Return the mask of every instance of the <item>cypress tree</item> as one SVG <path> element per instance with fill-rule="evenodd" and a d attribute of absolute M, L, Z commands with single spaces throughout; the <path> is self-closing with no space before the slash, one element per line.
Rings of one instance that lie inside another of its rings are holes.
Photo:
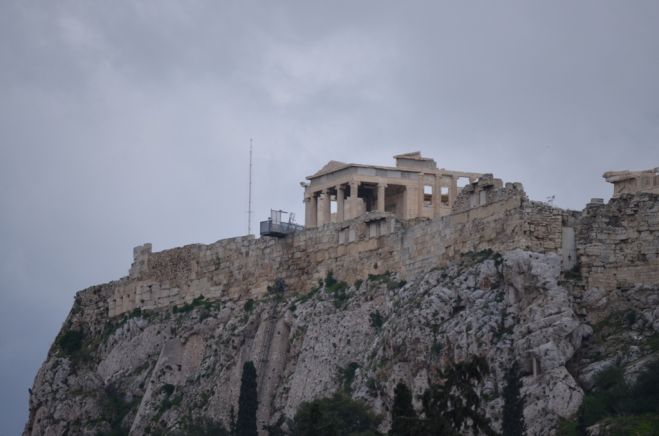
<path fill-rule="evenodd" d="M 247 361 L 243 367 L 239 400 L 239 406 L 236 427 L 236 436 L 258 436 L 256 416 L 258 404 L 257 399 L 257 385 L 256 370 L 252 361 Z"/>
<path fill-rule="evenodd" d="M 417 425 L 416 418 L 416 414 L 412 404 L 412 395 L 410 389 L 401 381 L 396 386 L 394 390 L 394 400 L 391 414 L 392 416 L 392 424 L 388 435 L 395 436 L 412 436 L 417 434 L 416 429 Z"/>
<path fill-rule="evenodd" d="M 520 393 L 522 385 L 519 366 L 516 360 L 506 373 L 506 385 L 503 391 L 504 404 L 503 411 L 502 436 L 522 436 L 526 434 L 526 426 L 523 415 L 524 405 L 524 401 Z"/>

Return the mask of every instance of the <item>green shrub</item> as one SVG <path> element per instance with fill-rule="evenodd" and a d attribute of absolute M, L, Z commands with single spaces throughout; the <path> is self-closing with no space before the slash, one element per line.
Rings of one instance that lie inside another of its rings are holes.
<path fill-rule="evenodd" d="M 387 271 L 381 274 L 369 274 L 368 277 L 368 281 L 373 283 L 384 282 L 384 283 L 388 282 L 391 278 L 391 272 Z"/>
<path fill-rule="evenodd" d="M 443 383 L 432 383 L 423 395 L 422 401 L 425 419 L 419 424 L 423 426 L 420 434 L 481 434 L 492 435 L 496 434 L 491 427 L 488 419 L 479 412 L 481 398 L 478 394 L 479 386 L 489 371 L 486 360 L 480 356 L 452 365 L 441 371 L 439 375 Z"/>
<path fill-rule="evenodd" d="M 283 294 L 288 288 L 283 278 L 277 278 L 273 284 L 268 286 L 266 290 L 270 293 Z"/>
<path fill-rule="evenodd" d="M 651 436 L 655 436 L 659 435 L 659 414 L 643 414 L 645 415 L 621 416 L 606 419 L 603 424 L 607 432 L 606 434 L 617 435 Z"/>
<path fill-rule="evenodd" d="M 375 312 L 371 312 L 369 316 L 370 321 L 370 325 L 376 330 L 379 331 L 383 325 L 384 321 L 382 314 L 377 309 Z"/>
<path fill-rule="evenodd" d="M 245 302 L 243 307 L 245 312 L 251 312 L 255 307 L 255 302 L 254 300 L 250 298 Z"/>
<path fill-rule="evenodd" d="M 333 436 L 337 435 L 356 436 L 378 435 L 377 429 L 380 420 L 364 403 L 351 399 L 348 395 L 338 392 L 331 397 L 302 403 L 295 416 L 292 434 L 298 436 Z"/>
<path fill-rule="evenodd" d="M 368 281 L 374 283 L 381 283 L 386 284 L 388 290 L 398 289 L 402 287 L 406 284 L 405 280 L 398 281 L 394 279 L 392 274 L 389 270 L 382 274 L 368 274 Z"/>
<path fill-rule="evenodd" d="M 325 290 L 333 296 L 333 300 L 335 307 L 339 308 L 343 307 L 349 298 L 347 291 L 348 287 L 347 283 L 343 281 L 339 281 L 335 279 L 331 270 L 327 275 L 325 282 Z"/>
<path fill-rule="evenodd" d="M 357 362 L 352 362 L 344 368 L 340 368 L 339 373 L 341 380 L 342 389 L 346 394 L 350 395 L 352 390 L 352 384 L 356 375 L 356 371 L 360 366 Z"/>
<path fill-rule="evenodd" d="M 208 310 L 219 307 L 219 303 L 214 303 L 209 301 L 202 295 L 192 300 L 192 302 L 185 304 L 179 308 L 175 304 L 172 308 L 172 313 L 185 313 L 189 312 L 198 307 L 201 307 Z"/>
<path fill-rule="evenodd" d="M 606 420 L 620 423 L 625 421 L 618 417 L 625 415 L 630 418 L 647 414 L 659 415 L 659 359 L 647 365 L 639 375 L 635 383 L 630 386 L 625 381 L 623 368 L 617 367 L 607 368 L 598 375 L 595 380 L 595 385 L 592 391 L 586 395 L 578 414 L 578 430 L 584 435 L 587 427 Z"/>
<path fill-rule="evenodd" d="M 128 430 L 122 424 L 125 417 L 139 402 L 135 399 L 131 402 L 126 401 L 125 396 L 112 384 L 105 387 L 101 401 L 101 418 L 109 423 L 110 427 L 110 432 L 100 433 L 104 436 L 116 436 L 128 434 Z"/>
<path fill-rule="evenodd" d="M 401 380 L 396 386 L 394 390 L 394 398 L 391 413 L 391 428 L 389 432 L 389 436 L 414 436 L 419 434 L 421 429 L 412 403 L 413 395 L 409 388 Z"/>
<path fill-rule="evenodd" d="M 181 425 L 182 432 L 178 434 L 188 436 L 229 436 L 230 434 L 221 422 L 212 419 L 207 417 L 202 417 L 193 419 L 189 417 L 184 420 L 182 427 Z"/>
<path fill-rule="evenodd" d="M 566 279 L 574 281 L 582 281 L 583 279 L 581 272 L 581 266 L 578 262 L 573 268 L 567 271 L 565 271 L 564 275 Z"/>
<path fill-rule="evenodd" d="M 69 330 L 60 336 L 57 341 L 57 344 L 62 352 L 70 357 L 76 354 L 82 348 L 84 335 L 81 330 Z"/>
<path fill-rule="evenodd" d="M 557 435 L 560 436 L 578 436 L 578 431 L 577 424 L 576 420 L 560 419 L 559 423 Z"/>
<path fill-rule="evenodd" d="M 162 390 L 167 396 L 171 395 L 174 391 L 175 390 L 175 386 L 171 384 L 165 384 L 164 386 L 163 384 Z"/>

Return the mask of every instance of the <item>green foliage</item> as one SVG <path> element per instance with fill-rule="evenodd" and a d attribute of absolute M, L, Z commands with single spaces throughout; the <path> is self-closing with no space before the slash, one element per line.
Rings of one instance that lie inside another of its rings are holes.
<path fill-rule="evenodd" d="M 572 420 L 560 419 L 557 434 L 559 436 L 578 436 L 577 420 Z"/>
<path fill-rule="evenodd" d="M 226 429 L 221 422 L 215 421 L 207 417 L 200 417 L 202 418 L 191 419 L 187 418 L 181 428 L 182 430 L 181 434 L 187 436 L 228 436 L 231 434 Z"/>
<path fill-rule="evenodd" d="M 439 356 L 441 354 L 443 347 L 441 343 L 436 340 L 435 340 L 432 345 L 431 348 L 431 354 L 435 356 Z"/>
<path fill-rule="evenodd" d="M 171 395 L 174 391 L 175 390 L 175 386 L 171 384 L 165 384 L 164 386 L 163 384 L 162 390 L 167 396 Z"/>
<path fill-rule="evenodd" d="M 165 397 L 161 402 L 159 408 L 159 414 L 161 414 L 168 410 L 172 408 L 177 408 L 181 403 L 183 399 L 183 394 L 178 394 L 172 397 Z"/>
<path fill-rule="evenodd" d="M 182 401 L 183 395 L 180 393 L 172 397 L 175 390 L 175 386 L 171 384 L 166 384 L 162 386 L 161 390 L 164 395 L 160 403 L 157 416 L 161 416 L 164 412 L 172 408 L 178 407 Z"/>
<path fill-rule="evenodd" d="M 351 399 L 348 395 L 338 392 L 331 397 L 302 403 L 295 416 L 292 434 L 296 436 L 357 436 L 378 435 L 377 428 L 380 421 L 368 408 L 364 403 Z"/>
<path fill-rule="evenodd" d="M 370 324 L 376 331 L 379 331 L 383 325 L 384 321 L 382 314 L 377 309 L 375 312 L 371 312 L 369 316 Z"/>
<path fill-rule="evenodd" d="M 585 434 L 585 429 L 606 417 L 616 414 L 620 400 L 626 397 L 628 392 L 628 387 L 624 379 L 624 372 L 622 368 L 614 366 L 602 371 L 596 376 L 594 390 L 584 398 L 578 417 L 578 428 L 581 434 Z"/>
<path fill-rule="evenodd" d="M 382 283 L 386 284 L 388 290 L 397 289 L 403 287 L 407 282 L 403 280 L 399 281 L 394 280 L 392 273 L 389 271 L 384 272 L 386 273 L 376 275 L 372 274 L 368 274 L 368 281 L 372 283 Z"/>
<path fill-rule="evenodd" d="M 258 404 L 257 395 L 257 378 L 255 366 L 252 361 L 247 361 L 243 366 L 239 399 L 239 406 L 236 427 L 236 436 L 258 436 L 257 427 L 256 416 Z"/>
<path fill-rule="evenodd" d="M 629 412 L 637 414 L 648 413 L 659 413 L 659 359 L 648 365 L 643 372 L 640 373 L 635 383 L 631 388 L 630 397 L 634 400 L 629 402 L 632 404 L 627 404 Z"/>
<path fill-rule="evenodd" d="M 401 381 L 396 386 L 394 390 L 394 398 L 391 414 L 392 424 L 388 435 L 395 436 L 413 436 L 421 434 L 420 424 L 412 403 L 412 394 L 409 388 Z"/>
<path fill-rule="evenodd" d="M 507 372 L 505 377 L 506 385 L 503 391 L 504 406 L 503 411 L 502 436 L 521 436 L 526 434 L 526 426 L 523 415 L 524 407 L 524 401 L 520 393 L 522 384 L 519 364 L 515 361 Z"/>
<path fill-rule="evenodd" d="M 422 434 L 458 435 L 467 433 L 492 435 L 496 434 L 485 417 L 479 413 L 480 399 L 476 386 L 480 384 L 489 370 L 487 363 L 484 358 L 477 357 L 472 359 L 453 365 L 440 372 L 440 378 L 444 380 L 444 384 L 431 384 L 424 394 L 422 400 L 425 420 L 421 421 L 422 429 Z"/>
<path fill-rule="evenodd" d="M 659 436 L 659 414 L 643 414 L 645 415 L 624 416 L 620 416 L 606 419 L 603 423 L 607 430 L 607 434 L 616 435 L 652 436 Z"/>
<path fill-rule="evenodd" d="M 480 263 L 488 259 L 493 258 L 497 255 L 493 250 L 489 249 L 485 249 L 477 252 L 473 251 L 463 254 L 466 258 L 474 263 Z"/>
<path fill-rule="evenodd" d="M 382 274 L 369 274 L 368 277 L 368 281 L 372 283 L 376 283 L 380 282 L 387 283 L 391 278 L 391 273 L 388 271 Z"/>
<path fill-rule="evenodd" d="M 359 279 L 355 281 L 354 285 L 355 289 L 360 289 L 363 283 L 363 280 Z"/>
<path fill-rule="evenodd" d="M 645 340 L 645 346 L 647 347 L 653 352 L 659 351 L 659 334 L 655 334 L 649 337 Z"/>
<path fill-rule="evenodd" d="M 581 272 L 581 266 L 578 262 L 573 268 L 567 271 L 565 271 L 564 275 L 566 279 L 579 282 L 583 280 L 583 278 Z"/>
<path fill-rule="evenodd" d="M 208 301 L 203 295 L 199 295 L 201 296 L 197 297 L 190 302 L 185 304 L 179 308 L 175 304 L 172 308 L 172 313 L 185 313 L 189 312 L 198 307 L 202 307 L 205 309 L 210 310 L 217 307 L 219 303 L 215 303 Z"/>
<path fill-rule="evenodd" d="M 326 276 L 325 282 L 325 286 L 328 290 L 332 288 L 333 286 L 337 285 L 338 281 L 334 278 L 333 273 L 333 271 L 329 271 Z"/>
<path fill-rule="evenodd" d="M 348 287 L 347 283 L 335 279 L 331 270 L 327 275 L 325 282 L 325 290 L 333 296 L 334 303 L 335 307 L 339 308 L 343 307 L 349 298 L 349 296 L 346 291 L 347 291 Z"/>
<path fill-rule="evenodd" d="M 245 302 L 243 307 L 245 312 L 249 313 L 250 312 L 255 308 L 255 302 L 254 300 L 250 298 Z"/>
<path fill-rule="evenodd" d="M 269 293 L 282 294 L 288 289 L 288 288 L 283 278 L 276 278 L 274 283 L 271 285 L 267 286 L 267 290 Z"/>
<path fill-rule="evenodd" d="M 110 427 L 110 431 L 101 433 L 102 436 L 116 436 L 128 434 L 128 429 L 123 426 L 122 423 L 125 417 L 137 403 L 137 399 L 132 402 L 126 401 L 124 395 L 113 385 L 107 385 L 104 390 L 104 394 L 101 400 L 101 409 L 100 418 L 107 422 Z"/>
<path fill-rule="evenodd" d="M 67 356 L 72 357 L 82 348 L 84 335 L 81 330 L 68 330 L 68 331 L 60 335 L 57 340 L 57 344 L 62 352 Z"/>
<path fill-rule="evenodd" d="M 352 390 L 352 384 L 355 377 L 356 371 L 360 366 L 357 362 L 352 362 L 344 368 L 339 368 L 339 373 L 341 380 L 342 389 L 346 394 L 350 395 Z"/>
<path fill-rule="evenodd" d="M 618 425 L 637 425 L 634 423 L 656 420 L 659 416 L 659 359 L 649 364 L 639 375 L 635 383 L 630 386 L 625 381 L 623 368 L 613 367 L 603 370 L 596 378 L 594 388 L 584 399 L 578 415 L 578 429 L 581 434 L 586 434 L 586 428 L 599 422 L 608 422 Z M 627 419 L 622 419 L 623 415 Z"/>

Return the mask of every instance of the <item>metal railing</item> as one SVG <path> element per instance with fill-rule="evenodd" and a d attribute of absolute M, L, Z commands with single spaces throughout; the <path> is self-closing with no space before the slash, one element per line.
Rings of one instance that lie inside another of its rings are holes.
<path fill-rule="evenodd" d="M 260 222 L 260 234 L 263 236 L 282 236 L 302 230 L 304 226 L 298 224 L 286 222 L 276 222 L 270 219 L 268 220 Z"/>

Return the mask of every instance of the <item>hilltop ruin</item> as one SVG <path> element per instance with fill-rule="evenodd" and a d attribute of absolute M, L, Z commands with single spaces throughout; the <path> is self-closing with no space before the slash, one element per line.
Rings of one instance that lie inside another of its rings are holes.
<path fill-rule="evenodd" d="M 417 152 L 395 156 L 398 164 L 395 168 L 331 162 L 309 178 L 310 182 L 305 188 L 306 228 L 281 238 L 255 238 L 251 235 L 221 240 L 210 245 L 195 244 L 153 253 L 150 243 L 134 248 L 134 261 L 128 277 L 115 282 L 113 295 L 108 301 L 108 314 L 113 317 L 135 309 L 151 309 L 189 302 L 203 294 L 206 298 L 254 298 L 266 294 L 268 286 L 278 279 L 285 280 L 292 292 L 304 293 L 330 271 L 340 271 L 343 279 L 350 282 L 387 271 L 405 276 L 443 264 L 459 255 L 482 250 L 505 251 L 517 248 L 542 253 L 556 253 L 561 256 L 563 271 L 579 266 L 592 273 L 589 280 L 600 288 L 613 289 L 622 282 L 653 283 L 659 280 L 659 262 L 653 247 L 628 248 L 637 240 L 619 236 L 621 229 L 608 218 L 613 214 L 617 223 L 623 220 L 627 227 L 648 235 L 641 223 L 656 220 L 649 202 L 637 196 L 624 202 L 637 211 L 618 217 L 620 191 L 607 206 L 601 199 L 595 199 L 581 212 L 560 209 L 546 203 L 529 200 L 520 183 L 505 183 L 491 175 L 438 169 L 435 162 Z M 625 253 L 640 249 L 639 257 L 601 258 L 600 252 Z M 651 263 L 636 268 L 639 259 L 648 259 Z M 460 177 L 470 181 L 463 187 L 458 186 Z M 331 214 L 331 201 L 337 202 L 337 211 Z M 425 186 L 432 187 L 432 194 L 427 194 Z"/>

